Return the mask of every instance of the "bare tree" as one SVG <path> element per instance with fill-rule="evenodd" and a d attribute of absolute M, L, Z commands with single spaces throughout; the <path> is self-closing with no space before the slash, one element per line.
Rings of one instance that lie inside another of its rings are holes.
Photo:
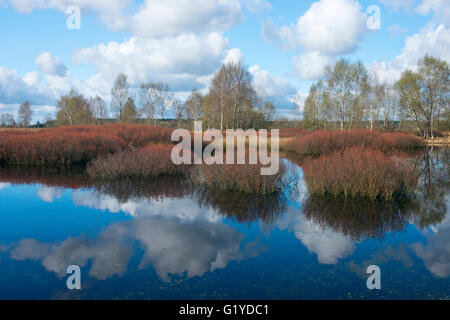
<path fill-rule="evenodd" d="M 120 123 L 124 122 L 123 121 L 123 113 L 129 94 L 129 85 L 127 81 L 127 76 L 124 74 L 119 74 L 116 79 L 113 87 L 111 91 L 112 97 L 112 108 L 116 115 L 116 116 Z"/>
<path fill-rule="evenodd" d="M 170 105 L 173 98 L 173 95 L 168 84 L 164 83 L 149 83 L 141 85 L 141 104 L 143 108 L 142 111 L 147 116 L 147 120 L 153 118 L 156 125 L 156 114 L 159 114 L 160 119 L 164 119 L 167 108 Z"/>
<path fill-rule="evenodd" d="M 20 105 L 18 112 L 18 118 L 20 123 L 24 126 L 29 126 L 29 125 L 31 121 L 32 113 L 31 106 L 29 101 L 26 101 Z"/>
<path fill-rule="evenodd" d="M 151 83 L 142 83 L 140 89 L 140 113 L 149 121 L 147 122 L 155 121 L 156 124 L 156 103 L 153 98 L 155 98 L 151 95 L 150 86 L 151 88 Z"/>
<path fill-rule="evenodd" d="M 202 102 L 203 98 L 202 93 L 196 90 L 194 88 L 185 103 L 186 114 L 187 118 L 195 121 L 200 119 L 201 115 Z"/>
<path fill-rule="evenodd" d="M 90 110 L 93 116 L 93 122 L 98 125 L 100 122 L 100 120 L 104 119 L 108 116 L 107 107 L 105 102 L 100 96 L 96 95 L 98 96 L 92 97 L 89 100 L 89 104 Z"/>
<path fill-rule="evenodd" d="M 181 127 L 181 121 L 185 118 L 186 112 L 185 104 L 179 99 L 177 98 L 175 98 L 172 100 L 171 107 L 175 114 L 178 121 L 178 127 Z"/>
<path fill-rule="evenodd" d="M 2 113 L 0 117 L 0 124 L 3 126 L 15 126 L 16 124 L 14 117 L 14 115 L 9 113 Z"/>

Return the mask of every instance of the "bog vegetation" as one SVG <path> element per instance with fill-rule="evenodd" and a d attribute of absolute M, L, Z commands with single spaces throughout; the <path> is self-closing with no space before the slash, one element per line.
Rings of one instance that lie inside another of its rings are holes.
<path fill-rule="evenodd" d="M 414 191 L 418 182 L 418 175 L 413 166 L 400 159 L 401 158 L 391 157 L 380 151 L 359 146 L 348 148 L 343 151 L 336 151 L 330 154 L 324 155 L 318 158 L 309 158 L 303 164 L 304 177 L 309 191 L 313 194 L 324 196 L 329 195 L 336 197 L 340 196 L 344 197 L 377 199 L 392 200 L 399 197 L 410 196 Z"/>
<path fill-rule="evenodd" d="M 193 128 L 193 121 L 201 120 L 205 128 L 227 129 L 276 128 L 284 122 L 280 135 L 285 143 L 282 147 L 304 158 L 311 157 L 305 161 L 305 176 L 311 191 L 315 193 L 361 197 L 391 199 L 411 192 L 415 184 L 415 175 L 411 168 L 392 156 L 393 151 L 424 147 L 423 138 L 431 138 L 450 128 L 449 93 L 450 84 L 448 63 L 443 60 L 426 55 L 418 61 L 417 72 L 406 70 L 394 86 L 380 82 L 375 73 L 366 69 L 361 62 L 353 63 L 343 59 L 326 68 L 324 79 L 312 85 L 305 102 L 293 98 L 294 107 L 304 106 L 302 121 L 274 120 L 275 105 L 257 93 L 250 71 L 240 62 L 233 62 L 223 65 L 214 76 L 206 94 L 194 89 L 185 101 L 181 101 L 166 83 L 148 82 L 130 85 L 125 74 L 118 75 L 111 90 L 109 107 L 101 96 L 87 97 L 74 90 L 61 96 L 57 103 L 57 112 L 53 121 L 46 121 L 46 129 L 0 130 L 0 163 L 51 166 L 65 166 L 82 165 L 93 178 L 100 179 L 144 179 L 172 175 L 192 176 L 192 167 L 174 166 L 170 160 L 170 127 Z M 284 169 L 276 176 L 260 176 L 260 165 L 215 165 L 209 166 L 194 166 L 196 182 L 207 187 L 228 191 L 265 194 L 280 191 Z M 7 112 L 0 115 L 0 126 L 30 128 L 33 106 L 27 101 L 20 106 L 17 116 Z M 415 135 L 399 132 L 406 131 Z"/>

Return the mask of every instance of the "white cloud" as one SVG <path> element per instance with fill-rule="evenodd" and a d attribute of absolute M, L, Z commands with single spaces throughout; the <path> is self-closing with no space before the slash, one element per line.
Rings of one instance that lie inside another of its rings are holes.
<path fill-rule="evenodd" d="M 167 37 L 160 39 L 143 38 L 133 37 L 121 43 L 111 42 L 76 51 L 72 57 L 73 63 L 82 63 L 93 64 L 105 79 L 114 79 L 120 71 L 128 75 L 130 83 L 135 84 L 145 81 L 163 81 L 168 83 L 176 90 L 190 90 L 193 86 L 203 86 L 197 79 L 210 74 L 217 70 L 228 53 L 228 40 L 218 33 L 199 34 L 185 34 L 174 37 Z"/>
<path fill-rule="evenodd" d="M 354 0 L 321 0 L 313 3 L 306 13 L 300 17 L 295 25 L 284 25 L 276 32 L 270 25 L 266 26 L 265 31 L 267 37 L 275 37 L 285 49 L 294 49 L 302 46 L 306 51 L 318 51 L 324 54 L 338 55 L 353 52 L 357 47 L 358 42 L 362 40 L 367 30 L 366 23 L 366 15 L 362 13 L 360 4 Z"/>
<path fill-rule="evenodd" d="M 10 186 L 12 184 L 8 183 L 4 183 L 0 182 L 0 190 L 4 189 Z"/>
<path fill-rule="evenodd" d="M 334 61 L 333 57 L 328 56 L 324 55 L 317 51 L 312 51 L 300 56 L 294 56 L 292 60 L 293 67 L 296 74 L 297 75 L 304 80 L 315 80 L 322 77 L 324 75 L 325 67 L 328 65 L 333 63 Z"/>
<path fill-rule="evenodd" d="M 250 66 L 249 71 L 253 77 L 253 85 L 256 91 L 260 97 L 265 98 L 284 97 L 290 95 L 294 95 L 296 91 L 295 87 L 285 78 L 280 77 L 276 76 L 270 75 L 268 71 L 264 70 L 258 65 L 255 65 L 251 67 Z"/>
<path fill-rule="evenodd" d="M 155 37 L 175 36 L 185 32 L 222 32 L 232 27 L 244 19 L 241 3 L 237 0 L 146 0 L 142 5 L 130 0 L 98 0 L 94 1 L 86 0 L 8 0 L 19 13 L 29 13 L 37 9 L 57 9 L 66 14 L 67 8 L 72 5 L 79 6 L 83 12 L 94 12 L 107 27 L 113 30 L 121 30 L 132 31 L 136 36 Z"/>
<path fill-rule="evenodd" d="M 37 196 L 42 200 L 50 203 L 57 199 L 61 198 L 65 190 L 61 188 L 51 187 L 42 186 L 37 189 Z"/>
<path fill-rule="evenodd" d="M 392 83 L 398 80 L 405 69 L 416 70 L 418 60 L 428 53 L 433 56 L 443 59 L 450 63 L 450 29 L 442 25 L 435 26 L 429 23 L 417 33 L 405 39 L 405 44 L 400 55 L 397 56 L 393 61 L 387 62 L 374 62 L 372 67 L 376 72 L 380 80 Z"/>
<path fill-rule="evenodd" d="M 192 0 L 188 1 L 180 0 L 146 0 L 144 4 L 131 20 L 132 25 L 131 27 L 135 35 L 147 37 L 155 37 L 176 36 L 181 33 L 190 32 L 198 33 L 207 32 L 222 32 L 232 27 L 243 20 L 242 10 L 240 1 L 236 0 Z"/>
<path fill-rule="evenodd" d="M 436 276 L 442 278 L 446 278 L 450 276 L 450 246 L 448 245 L 450 242 L 450 216 L 448 212 L 446 218 L 440 223 L 433 228 L 435 232 L 431 233 L 427 232 L 425 236 L 427 240 L 427 244 L 417 243 L 413 244 L 412 247 L 417 256 L 423 260 L 427 269 Z M 447 198 L 447 202 L 450 203 L 450 202 Z"/>
<path fill-rule="evenodd" d="M 28 72 L 23 78 L 23 81 L 30 86 L 34 87 L 39 86 L 40 82 L 41 84 L 41 78 L 42 80 L 40 73 L 36 71 L 30 71 L 32 72 Z"/>
<path fill-rule="evenodd" d="M 66 13 L 67 8 L 72 5 L 78 6 L 83 10 L 95 12 L 99 18 L 104 23 L 111 29 L 115 30 L 124 29 L 127 25 L 127 17 L 126 12 L 133 2 L 132 0 L 98 0 L 94 1 L 86 0 L 9 0 L 12 6 L 20 13 L 30 13 L 37 9 L 57 9 L 64 13 Z"/>
<path fill-rule="evenodd" d="M 62 63 L 58 57 L 53 57 L 50 52 L 44 52 L 35 59 L 35 63 L 40 70 L 46 74 L 50 75 L 54 75 L 62 77 L 66 74 L 67 70 L 66 66 Z"/>
<path fill-rule="evenodd" d="M 225 57 L 222 61 L 223 64 L 236 63 L 242 62 L 243 60 L 243 56 L 241 51 L 237 48 L 229 49 Z"/>
<path fill-rule="evenodd" d="M 447 0 L 423 0 L 419 6 L 416 9 L 417 12 L 423 15 L 428 15 L 426 14 L 434 13 L 433 21 L 446 26 L 446 27 L 450 27 L 450 2 Z"/>
<path fill-rule="evenodd" d="M 51 104 L 54 100 L 54 95 L 44 88 L 42 89 L 31 84 L 33 76 L 28 75 L 22 79 L 19 76 L 16 70 L 13 70 L 0 66 L 0 103 L 5 104 L 19 104 L 28 99 L 33 104 Z"/>
<path fill-rule="evenodd" d="M 325 264 L 336 264 L 338 260 L 346 257 L 352 254 L 356 248 L 355 243 L 349 236 L 345 236 L 327 229 L 317 226 L 313 223 L 308 221 L 299 213 L 292 212 L 277 223 L 280 229 L 288 229 L 293 230 L 296 237 L 307 247 L 309 251 L 317 254 L 318 262 Z"/>

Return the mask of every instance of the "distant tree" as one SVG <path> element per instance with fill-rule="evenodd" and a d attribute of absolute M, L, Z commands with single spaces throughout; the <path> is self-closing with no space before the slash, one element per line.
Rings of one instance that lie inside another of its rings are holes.
<path fill-rule="evenodd" d="M 181 123 L 184 118 L 185 118 L 186 114 L 186 105 L 181 101 L 177 98 L 174 98 L 172 102 L 172 108 L 175 113 L 177 121 L 178 121 L 178 127 L 181 127 Z"/>
<path fill-rule="evenodd" d="M 87 99 L 82 95 L 78 93 L 73 89 L 68 94 L 61 96 L 57 104 L 58 111 L 56 118 L 58 125 L 67 125 L 88 124 L 92 123 L 93 115 L 90 109 L 90 105 Z"/>
<path fill-rule="evenodd" d="M 150 86 L 151 88 L 151 83 L 142 83 L 140 89 L 140 113 L 146 118 L 148 122 L 156 121 L 156 101 L 154 100 L 154 96 L 151 95 Z"/>
<path fill-rule="evenodd" d="M 133 99 L 129 97 L 124 106 L 122 114 L 122 123 L 134 123 L 138 117 L 138 113 Z"/>
<path fill-rule="evenodd" d="M 127 81 L 127 76 L 123 73 L 118 75 L 111 90 L 112 98 L 112 109 L 116 116 L 116 117 L 120 123 L 124 122 L 123 114 L 124 110 L 129 94 L 129 85 Z"/>
<path fill-rule="evenodd" d="M 2 113 L 0 117 L 0 123 L 2 126 L 6 126 L 11 127 L 16 125 L 16 122 L 14 118 L 14 115 L 10 113 Z"/>
<path fill-rule="evenodd" d="M 164 119 L 166 110 L 169 105 L 170 107 L 173 97 L 173 95 L 168 84 L 160 82 L 162 83 L 149 83 L 141 85 L 141 98 L 142 112 L 147 118 L 149 121 L 152 117 L 156 125 L 156 114 L 159 114 L 160 119 Z"/>
<path fill-rule="evenodd" d="M 203 97 L 201 93 L 202 92 L 196 91 L 198 90 L 193 89 L 190 95 L 186 101 L 185 103 L 186 115 L 188 119 L 193 120 L 195 121 L 200 119 L 201 118 Z"/>
<path fill-rule="evenodd" d="M 89 98 L 89 102 L 90 110 L 92 114 L 93 118 L 93 122 L 98 125 L 102 119 L 105 119 L 108 115 L 107 107 L 105 102 L 101 97 L 97 95 L 97 96 Z"/>
<path fill-rule="evenodd" d="M 26 101 L 20 105 L 18 112 L 18 118 L 20 123 L 24 126 L 29 126 L 31 120 L 32 114 L 33 113 L 31 109 L 30 102 L 28 101 Z"/>
<path fill-rule="evenodd" d="M 263 109 L 263 113 L 266 121 L 272 121 L 274 116 L 275 109 L 275 105 L 271 102 L 267 101 L 264 104 Z"/>

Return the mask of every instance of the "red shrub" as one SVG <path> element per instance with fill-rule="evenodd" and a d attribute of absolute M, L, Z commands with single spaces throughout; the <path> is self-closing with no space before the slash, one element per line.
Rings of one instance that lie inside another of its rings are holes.
<path fill-rule="evenodd" d="M 192 179 L 196 184 L 205 186 L 210 189 L 219 191 L 234 192 L 241 192 L 247 194 L 272 194 L 276 192 L 281 191 L 287 182 L 285 178 L 286 168 L 281 162 L 278 173 L 274 175 L 261 175 L 261 164 L 214 164 L 210 165 L 204 164 L 196 167 L 191 174 Z"/>
<path fill-rule="evenodd" d="M 85 164 L 93 159 L 131 147 L 138 147 L 145 146 L 151 143 L 161 143 L 170 144 L 171 129 L 147 125 L 110 125 L 98 126 L 86 125 L 84 126 L 74 126 L 35 130 L 8 130 L 0 131 L 0 162 L 7 163 L 51 165 Z"/>
<path fill-rule="evenodd" d="M 330 194 L 334 196 L 355 197 L 366 197 L 371 199 L 380 198 L 388 200 L 392 199 L 400 195 L 406 195 L 414 191 L 417 185 L 418 177 L 416 170 L 410 165 L 398 158 L 394 157 L 390 158 L 380 151 L 370 149 L 359 146 L 349 148 L 341 152 L 334 152 L 328 155 L 323 155 L 318 158 L 307 158 L 303 164 L 304 177 L 308 187 L 309 191 L 313 194 L 323 195 Z"/>
<path fill-rule="evenodd" d="M 287 149 L 303 156 L 318 156 L 336 151 L 343 150 L 349 147 L 356 146 L 362 146 L 380 150 L 384 152 L 390 152 L 396 149 L 408 149 L 422 147 L 425 145 L 423 140 L 415 136 L 409 134 L 397 132 L 387 132 L 387 133 L 376 131 L 362 130 L 341 131 L 316 131 L 311 133 L 291 140 L 288 145 Z"/>
<path fill-rule="evenodd" d="M 87 168 L 87 172 L 91 177 L 104 179 L 127 178 L 154 178 L 165 175 L 181 175 L 185 174 L 187 170 L 187 166 L 183 165 L 176 166 L 171 160 L 171 152 L 172 146 L 153 145 L 145 148 L 119 151 L 113 154 L 98 158 L 92 161 Z"/>

